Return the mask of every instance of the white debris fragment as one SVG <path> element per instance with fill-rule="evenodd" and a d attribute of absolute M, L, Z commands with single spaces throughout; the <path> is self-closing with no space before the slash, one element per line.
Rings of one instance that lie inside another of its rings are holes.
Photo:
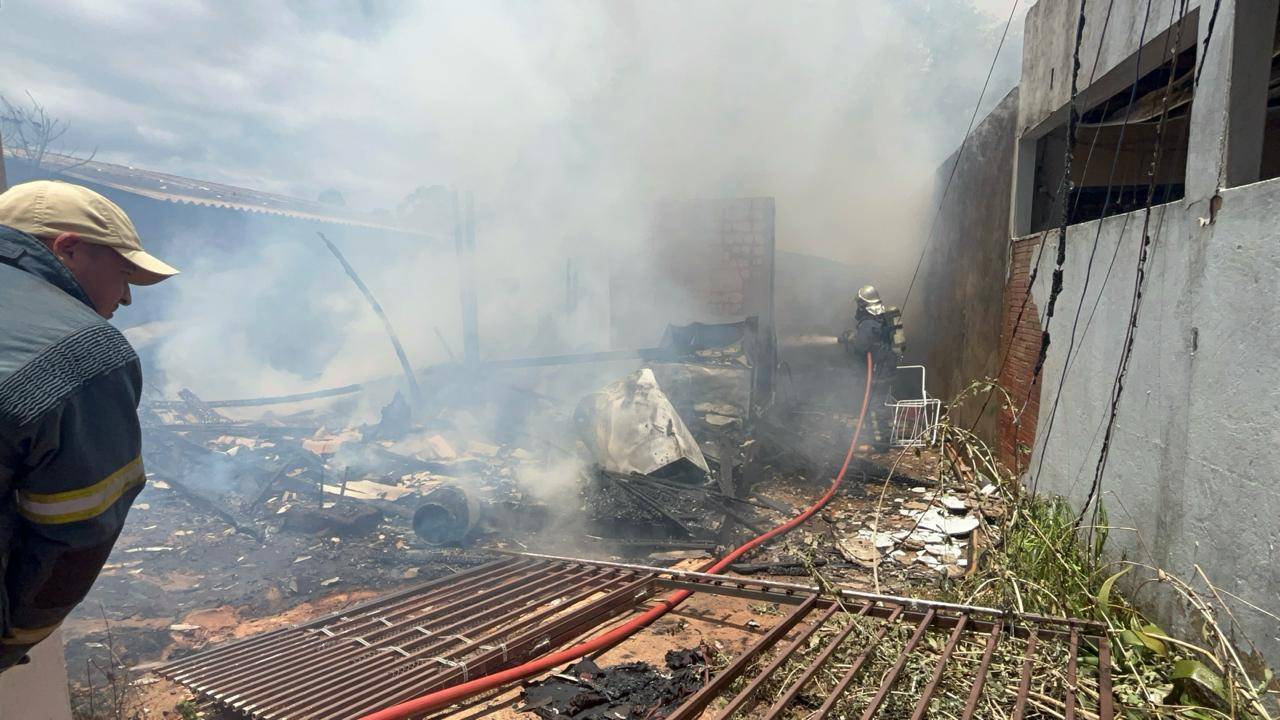
<path fill-rule="evenodd" d="M 340 577 L 336 576 L 325 580 L 320 583 L 320 586 L 325 587 L 332 585 L 340 581 Z"/>
<path fill-rule="evenodd" d="M 919 524 L 921 528 L 956 537 L 966 536 L 979 526 L 980 522 L 976 517 L 968 516 L 959 517 L 943 515 L 938 509 L 932 509 L 922 514 Z"/>
<path fill-rule="evenodd" d="M 968 504 L 963 500 L 954 496 L 949 495 L 941 498 L 942 505 L 948 510 L 954 513 L 962 513 L 968 510 Z"/>
<path fill-rule="evenodd" d="M 944 562 L 953 562 L 961 557 L 961 552 L 959 547 L 954 545 L 936 544 L 938 545 L 926 545 L 925 550 L 928 554 L 935 557 Z"/>

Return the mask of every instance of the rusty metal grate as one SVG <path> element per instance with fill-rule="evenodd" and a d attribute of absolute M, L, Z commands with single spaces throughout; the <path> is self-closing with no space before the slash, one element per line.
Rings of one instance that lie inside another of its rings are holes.
<path fill-rule="evenodd" d="M 825 717 L 894 718 L 956 717 L 968 720 L 985 708 L 985 715 L 1019 720 L 1032 717 L 1113 720 L 1109 645 L 1103 625 L 1087 621 L 847 590 L 827 595 L 814 586 L 597 562 L 597 566 L 652 572 L 657 585 L 775 602 L 792 608 L 752 646 L 733 659 L 702 688 L 668 716 L 668 720 L 744 717 L 772 719 L 790 717 L 818 720 Z M 993 659 L 1018 657 L 1017 666 L 994 672 Z M 1062 681 L 1054 687 L 1044 679 L 1060 669 Z"/>
<path fill-rule="evenodd" d="M 668 717 L 675 719 L 749 717 L 755 718 L 896 717 L 1049 717 L 1112 720 L 1110 650 L 1103 628 L 1096 623 L 847 590 L 834 595 L 813 586 L 542 555 L 519 554 L 303 625 L 238 642 L 165 665 L 157 673 L 180 682 L 220 706 L 250 718 L 349 718 L 516 664 L 593 633 L 666 587 L 773 602 L 790 610 Z"/>
<path fill-rule="evenodd" d="M 222 708 L 252 719 L 298 718 L 354 718 L 420 694 L 468 680 L 545 653 L 590 632 L 645 599 L 654 590 L 653 575 L 643 571 L 519 557 L 499 560 L 301 625 L 236 642 L 163 665 L 155 672 L 182 684 Z"/>

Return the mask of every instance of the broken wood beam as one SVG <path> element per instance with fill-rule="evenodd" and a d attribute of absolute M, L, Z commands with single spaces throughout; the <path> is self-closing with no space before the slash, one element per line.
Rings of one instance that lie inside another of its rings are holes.
<path fill-rule="evenodd" d="M 321 232 L 317 232 L 320 238 L 342 266 L 344 270 L 366 299 L 374 312 L 382 322 L 392 344 L 396 355 L 401 365 L 415 411 L 421 411 L 423 403 L 423 397 L 407 355 L 389 319 L 374 296 L 336 246 Z"/>

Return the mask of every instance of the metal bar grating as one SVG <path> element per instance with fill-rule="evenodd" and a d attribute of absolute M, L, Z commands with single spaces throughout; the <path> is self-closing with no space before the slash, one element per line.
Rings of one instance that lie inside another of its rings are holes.
<path fill-rule="evenodd" d="M 350 718 L 514 665 L 595 633 L 617 617 L 631 612 L 662 587 L 774 602 L 790 608 L 783 617 L 667 717 L 678 720 L 706 717 L 821 718 L 1040 717 L 1113 719 L 1109 647 L 1102 627 L 1092 622 L 1004 612 L 994 609 L 851 591 L 830 595 L 810 586 L 631 565 L 527 554 L 515 555 L 299 626 L 230 644 L 164 665 L 157 672 L 185 685 L 222 708 L 251 719 Z"/>
<path fill-rule="evenodd" d="M 253 719 L 300 718 L 352 718 L 438 688 L 480 676 L 542 654 L 590 632 L 612 618 L 629 611 L 653 592 L 653 575 L 639 571 L 515 557 L 494 562 L 302 625 L 219 647 L 161 666 L 156 673 L 182 684 L 225 709 Z"/>
<path fill-rule="evenodd" d="M 892 600 L 851 602 L 811 596 L 668 716 L 670 720 L 749 718 L 819 720 L 830 717 L 883 718 L 972 717 L 1048 717 L 1113 719 L 1109 646 L 1102 628 L 1089 622 L 994 612 L 985 608 L 909 607 Z M 994 659 L 1002 648 L 1005 662 L 997 671 Z M 1086 652 L 1096 657 L 1097 662 L 1084 662 Z M 791 642 L 780 642 L 785 634 L 795 636 Z M 774 646 L 783 648 L 769 656 Z"/>

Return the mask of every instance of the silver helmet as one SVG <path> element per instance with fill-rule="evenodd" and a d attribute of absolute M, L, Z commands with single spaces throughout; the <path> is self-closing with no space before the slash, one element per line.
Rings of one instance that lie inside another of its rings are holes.
<path fill-rule="evenodd" d="M 858 290 L 857 297 L 859 306 L 869 314 L 874 315 L 879 315 L 883 314 L 885 310 L 877 290 L 873 285 L 865 285 Z"/>

